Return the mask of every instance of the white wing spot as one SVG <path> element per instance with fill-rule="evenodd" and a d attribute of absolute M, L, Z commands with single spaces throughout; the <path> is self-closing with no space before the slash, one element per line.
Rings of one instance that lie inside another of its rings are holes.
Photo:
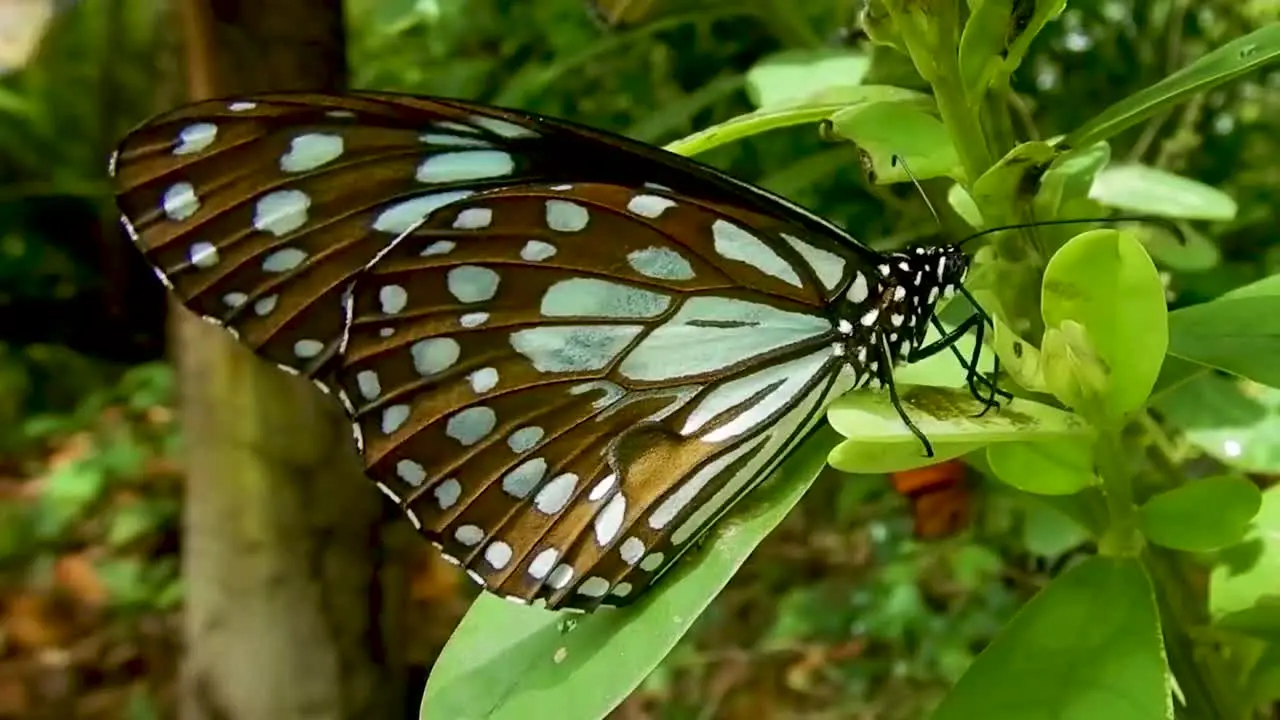
<path fill-rule="evenodd" d="M 626 597 L 631 593 L 633 586 L 627 582 L 621 582 L 613 588 L 612 595 L 619 597 Z"/>
<path fill-rule="evenodd" d="M 379 289 L 379 300 L 381 312 L 387 315 L 393 315 L 401 312 L 407 306 L 407 292 L 405 288 L 399 285 L 387 285 Z"/>
<path fill-rule="evenodd" d="M 623 494 L 619 492 L 613 496 L 610 500 L 596 516 L 594 520 L 594 527 L 597 544 L 602 547 L 606 547 L 615 538 L 622 528 L 626 510 L 626 500 Z"/>
<path fill-rule="evenodd" d="M 515 168 L 515 161 L 511 154 L 498 150 L 469 150 L 435 154 L 429 157 L 419 165 L 415 176 L 417 181 L 424 183 L 447 183 L 498 177 L 511 174 Z"/>
<path fill-rule="evenodd" d="M 555 564 L 559 557 L 559 552 L 553 548 L 546 548 L 539 553 L 530 563 L 528 569 L 528 573 L 533 577 L 540 580 L 545 578 Z"/>
<path fill-rule="evenodd" d="M 500 279 L 498 273 L 488 268 L 474 265 L 465 265 L 451 269 L 447 275 L 447 286 L 451 294 L 461 302 L 468 303 L 482 302 L 492 299 L 496 293 Z"/>
<path fill-rule="evenodd" d="M 166 189 L 162 199 L 162 207 L 165 214 L 171 220 L 180 222 L 188 219 L 196 213 L 200 206 L 200 202 L 194 191 L 194 186 L 188 182 L 179 182 Z"/>
<path fill-rule="evenodd" d="M 396 404 L 388 407 L 383 411 L 381 421 L 381 430 L 384 435 L 389 435 L 400 429 L 408 419 L 410 415 L 410 407 L 405 404 Z"/>
<path fill-rule="evenodd" d="M 589 214 L 586 208 L 576 203 L 562 200 L 547 200 L 545 206 L 545 218 L 547 226 L 553 230 L 561 232 L 574 232 L 583 230 L 589 223 Z"/>
<path fill-rule="evenodd" d="M 208 148 L 215 141 L 217 134 L 217 126 L 211 123 L 203 122 L 184 127 L 180 132 L 177 139 L 178 143 L 173 150 L 173 155 L 186 155 L 200 152 Z"/>
<path fill-rule="evenodd" d="M 447 146 L 470 147 L 491 147 L 494 145 L 490 142 L 479 138 L 461 136 L 443 133 L 425 133 L 419 136 L 419 140 L 424 143 L 430 145 Z"/>
<path fill-rule="evenodd" d="M 422 376 L 429 376 L 444 371 L 453 365 L 458 359 L 460 355 L 460 346 L 453 338 L 443 337 L 436 337 L 418 341 L 411 346 L 410 352 L 415 370 Z"/>
<path fill-rule="evenodd" d="M 425 468 L 420 464 L 411 460 L 403 459 L 396 463 L 395 469 L 397 476 L 406 483 L 417 488 L 425 481 L 427 475 Z"/>
<path fill-rule="evenodd" d="M 521 258 L 527 261 L 534 262 L 539 262 L 548 259 L 556 254 L 557 248 L 552 244 L 537 240 L 528 240 L 519 253 Z"/>
<path fill-rule="evenodd" d="M 903 300 L 906 296 L 907 291 L 900 285 L 895 287 L 893 297 L 894 300 L 899 302 Z"/>
<path fill-rule="evenodd" d="M 444 240 L 440 240 L 432 243 L 423 249 L 420 253 L 421 257 L 441 255 L 447 254 L 456 248 L 456 242 Z"/>
<path fill-rule="evenodd" d="M 589 491 L 588 500 L 592 502 L 598 501 L 608 493 L 615 485 L 617 481 L 617 477 L 616 473 L 611 473 L 602 479 Z"/>
<path fill-rule="evenodd" d="M 295 189 L 286 189 L 274 191 L 260 198 L 255 207 L 253 225 L 256 230 L 270 233 L 278 237 L 285 235 L 299 228 L 306 223 L 311 200 L 305 192 Z"/>
<path fill-rule="evenodd" d="M 817 247 L 790 235 L 783 233 L 782 238 L 792 246 L 811 267 L 821 283 L 826 289 L 831 290 L 838 286 L 844 275 L 846 261 L 838 255 Z"/>
<path fill-rule="evenodd" d="M 564 473 L 555 477 L 537 492 L 534 503 L 538 510 L 546 515 L 550 515 L 560 512 L 568 503 L 577 484 L 578 476 L 572 473 Z"/>
<path fill-rule="evenodd" d="M 495 368 L 489 367 L 485 367 L 472 372 L 468 377 L 471 386 L 473 391 L 478 394 L 483 394 L 493 389 L 499 382 L 499 373 Z"/>
<path fill-rule="evenodd" d="M 551 573 L 547 581 L 548 585 L 557 590 L 564 588 L 572 579 L 575 573 L 573 568 L 566 564 L 559 564 Z"/>
<path fill-rule="evenodd" d="M 279 160 L 280 169 L 286 173 L 299 173 L 314 170 L 340 157 L 344 151 L 344 140 L 340 135 L 315 133 L 308 133 L 292 139 L 289 150 Z"/>
<path fill-rule="evenodd" d="M 545 432 L 544 429 L 538 426 L 526 426 L 515 431 L 508 437 L 507 443 L 513 452 L 520 453 L 524 452 L 532 448 L 538 444 L 544 436 Z"/>
<path fill-rule="evenodd" d="M 455 531 L 454 536 L 456 540 L 465 546 L 471 547 L 477 545 L 483 540 L 485 535 L 482 529 L 475 525 L 460 525 Z"/>
<path fill-rule="evenodd" d="M 633 196 L 627 205 L 627 209 L 637 215 L 648 218 L 657 218 L 666 210 L 676 204 L 673 200 L 660 196 L 645 194 Z"/>
<path fill-rule="evenodd" d="M 191 263 L 198 267 L 205 268 L 209 268 L 217 265 L 220 260 L 220 256 L 217 247 L 208 242 L 201 241 L 192 244 L 188 252 Z"/>
<path fill-rule="evenodd" d="M 376 372 L 369 370 L 362 370 L 356 376 L 357 386 L 362 396 L 367 400 L 373 400 L 380 396 L 381 392 L 380 380 Z"/>
<path fill-rule="evenodd" d="M 451 417 L 446 426 L 446 435 L 454 439 L 464 446 L 471 446 L 477 443 L 490 433 L 496 425 L 496 414 L 491 408 L 484 406 L 475 406 L 463 410 Z"/>
<path fill-rule="evenodd" d="M 547 469 L 547 461 L 543 458 L 534 458 L 519 465 L 504 476 L 502 480 L 502 488 L 507 494 L 520 499 L 527 497 L 544 477 Z"/>
<path fill-rule="evenodd" d="M 468 328 L 474 328 L 486 322 L 490 316 L 488 312 L 475 312 L 465 314 L 459 317 L 459 321 L 462 326 Z"/>
<path fill-rule="evenodd" d="M 459 500 L 461 493 L 461 485 L 456 479 L 450 478 L 442 482 L 433 489 L 433 495 L 436 497 L 438 505 L 442 510 L 446 510 L 453 506 Z"/>
<path fill-rule="evenodd" d="M 593 576 L 584 581 L 576 590 L 579 593 L 591 597 L 601 597 L 608 593 L 610 586 L 609 581 L 602 577 L 597 576 Z"/>
<path fill-rule="evenodd" d="M 540 311 L 544 317 L 651 318 L 663 314 L 672 302 L 669 296 L 619 283 L 593 278 L 572 278 L 554 283 L 544 295 L 541 302 Z"/>
<path fill-rule="evenodd" d="M 763 241 L 741 228 L 723 219 L 717 219 L 712 226 L 715 251 L 725 258 L 749 264 L 761 272 L 784 281 L 796 287 L 804 287 L 794 268 Z"/>
<path fill-rule="evenodd" d="M 452 227 L 456 229 L 470 230 L 487 228 L 491 224 L 493 214 L 491 209 L 487 208 L 468 208 L 461 211 L 454 220 Z"/>
<path fill-rule="evenodd" d="M 294 343 L 294 353 L 298 358 L 307 359 L 315 357 L 324 350 L 325 346 L 322 342 L 312 339 L 303 339 Z"/>
<path fill-rule="evenodd" d="M 223 296 L 223 301 L 228 307 L 235 308 L 243 306 L 248 301 L 248 295 L 242 292 L 230 292 Z"/>
<path fill-rule="evenodd" d="M 644 328 L 638 325 L 572 325 L 537 327 L 518 331 L 510 335 L 512 347 L 531 361 L 539 372 L 570 372 L 600 370 L 614 360 Z"/>
<path fill-rule="evenodd" d="M 537 133 L 530 129 L 506 120 L 485 116 L 473 116 L 472 121 L 475 125 L 503 137 L 511 139 L 530 137 L 536 137 Z"/>
<path fill-rule="evenodd" d="M 879 313 L 878 309 L 872 308 L 865 313 L 860 319 L 860 323 L 864 326 L 869 327 L 875 323 Z"/>
<path fill-rule="evenodd" d="M 470 196 L 475 192 L 468 190 L 456 190 L 425 195 L 397 203 L 384 210 L 378 215 L 373 224 L 373 229 L 380 232 L 398 235 L 408 232 L 426 220 L 433 211 L 445 205 Z"/>
<path fill-rule="evenodd" d="M 246 101 L 240 101 L 236 102 L 232 102 L 227 106 L 230 111 L 235 112 L 242 112 L 251 110 L 257 107 L 257 103 Z"/>
<path fill-rule="evenodd" d="M 619 548 L 619 552 L 624 562 L 630 565 L 635 565 L 641 558 L 644 554 L 645 550 L 644 544 L 639 538 L 632 536 L 623 541 Z"/>
<path fill-rule="evenodd" d="M 893 326 L 897 327 L 901 325 L 905 318 L 903 314 L 894 313 L 890 315 L 890 321 Z"/>
<path fill-rule="evenodd" d="M 630 252 L 626 258 L 631 267 L 641 274 L 651 278 L 673 280 L 689 280 L 694 278 L 695 274 L 689 261 L 677 252 L 669 248 L 659 247 L 651 247 Z"/>
<path fill-rule="evenodd" d="M 662 565 L 665 558 L 664 553 L 658 552 L 646 556 L 640 563 L 640 568 L 647 572 L 652 572 Z"/>
<path fill-rule="evenodd" d="M 273 252 L 264 259 L 262 265 L 262 271 L 270 273 L 283 273 L 297 268 L 307 257 L 307 253 L 300 249 L 286 247 Z"/>
<path fill-rule="evenodd" d="M 511 546 L 504 542 L 500 541 L 494 541 L 487 546 L 484 552 L 485 558 L 494 569 L 503 569 L 511 560 L 513 553 Z"/>
<path fill-rule="evenodd" d="M 277 305 L 279 296 L 275 294 L 272 294 L 255 301 L 253 308 L 255 314 L 261 317 L 265 316 L 272 312 Z"/>
<path fill-rule="evenodd" d="M 869 295 L 869 290 L 867 280 L 865 276 L 860 270 L 855 273 L 854 279 L 846 295 L 849 300 L 856 304 L 861 303 L 867 299 Z"/>

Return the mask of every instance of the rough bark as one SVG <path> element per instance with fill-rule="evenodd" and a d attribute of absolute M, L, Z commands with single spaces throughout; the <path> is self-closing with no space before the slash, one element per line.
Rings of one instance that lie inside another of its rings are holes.
<path fill-rule="evenodd" d="M 180 310 L 171 333 L 179 365 L 188 475 L 184 560 L 187 593 L 182 713 L 185 720 L 366 720 L 397 717 L 404 706 L 403 553 L 388 548 L 402 543 L 404 528 L 387 529 L 381 497 L 362 475 L 347 426 L 335 404 L 302 379 L 285 375 L 238 346 L 228 334 Z M 346 77 L 341 0 L 184 0 L 181 9 L 190 97 L 196 99 L 263 90 L 340 89 Z"/>

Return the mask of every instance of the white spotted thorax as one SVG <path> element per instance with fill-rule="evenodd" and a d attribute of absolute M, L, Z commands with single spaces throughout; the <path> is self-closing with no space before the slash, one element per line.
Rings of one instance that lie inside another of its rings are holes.
<path fill-rule="evenodd" d="M 431 543 L 485 589 L 516 602 L 579 610 L 629 603 L 656 583 L 734 503 L 761 483 L 820 419 L 826 404 L 854 385 L 878 384 L 922 338 L 935 307 L 963 281 L 969 260 L 951 247 L 879 254 L 798 206 L 695 163 L 638 143 L 540 117 L 456 101 L 383 94 L 284 94 L 195 104 L 155 118 L 126 138 L 110 160 L 126 231 L 161 279 L 187 306 L 287 372 L 306 375 L 344 407 L 367 474 Z"/>
<path fill-rule="evenodd" d="M 922 246 L 905 251 L 886 254 L 874 269 L 856 272 L 841 302 L 836 304 L 837 328 L 842 338 L 833 345 L 833 353 L 844 358 L 857 377 L 857 384 L 874 388 L 883 385 L 884 374 L 923 344 L 930 322 L 939 304 L 950 298 L 963 283 L 971 261 L 959 248 Z M 884 367 L 887 357 L 889 367 Z"/>

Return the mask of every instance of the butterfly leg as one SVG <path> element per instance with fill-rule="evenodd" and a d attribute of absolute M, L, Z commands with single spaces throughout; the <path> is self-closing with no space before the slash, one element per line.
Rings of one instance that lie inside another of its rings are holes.
<path fill-rule="evenodd" d="M 984 333 L 983 326 L 977 319 L 981 316 L 975 315 L 949 333 L 935 316 L 930 319 L 933 325 L 945 339 L 954 336 L 950 343 L 944 345 L 942 339 L 908 354 L 908 361 L 912 362 L 931 356 L 945 347 L 950 350 L 960 364 L 966 371 L 968 388 L 972 396 L 984 404 L 984 408 L 988 409 L 993 405 L 997 405 L 996 396 L 1011 398 L 1010 394 L 999 389 L 995 382 L 977 371 L 980 358 Z M 955 342 L 971 328 L 976 328 L 976 340 L 972 356 L 967 361 L 955 346 Z M 982 395 L 978 388 L 979 382 L 991 392 Z M 995 367 L 995 373 L 998 374 L 998 363 Z"/>
<path fill-rule="evenodd" d="M 930 442 L 927 437 L 914 423 L 910 418 L 902 404 L 896 389 L 891 364 L 887 362 L 882 362 L 879 371 L 879 379 L 882 385 L 888 389 L 891 404 L 901 419 L 916 438 L 920 440 L 924 448 L 925 457 L 934 457 L 934 452 Z M 886 358 L 890 357 L 888 347 L 882 344 L 882 356 Z"/>

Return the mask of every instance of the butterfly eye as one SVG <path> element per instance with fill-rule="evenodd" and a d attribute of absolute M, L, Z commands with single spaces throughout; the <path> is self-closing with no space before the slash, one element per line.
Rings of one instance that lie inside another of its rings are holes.
<path fill-rule="evenodd" d="M 112 161 L 125 227 L 159 276 L 188 307 L 285 370 L 310 377 L 345 407 L 368 475 L 422 534 L 487 590 L 519 602 L 582 610 L 631 602 L 655 584 L 737 500 L 753 489 L 818 421 L 828 400 L 853 387 L 889 387 L 895 362 L 950 345 L 918 348 L 915 329 L 925 329 L 951 268 L 938 253 L 882 255 L 793 204 L 685 159 L 631 141 L 551 119 L 457 101 L 374 94 L 281 94 L 199 103 L 157 117 L 126 137 Z"/>

